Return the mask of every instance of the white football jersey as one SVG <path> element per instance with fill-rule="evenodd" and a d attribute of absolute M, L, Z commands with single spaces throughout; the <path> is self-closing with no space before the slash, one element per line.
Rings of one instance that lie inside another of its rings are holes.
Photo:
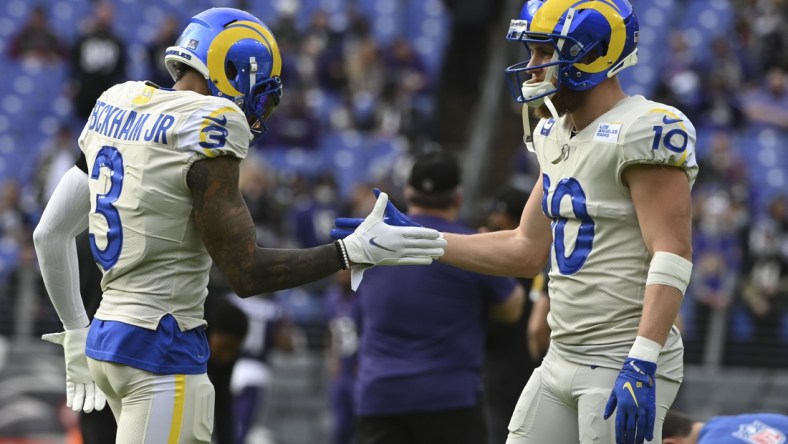
<path fill-rule="evenodd" d="M 89 220 L 90 241 L 94 256 L 104 275 L 102 280 L 103 298 L 95 316 L 99 319 L 122 322 L 155 330 L 160 318 L 170 312 L 183 331 L 204 325 L 203 308 L 211 260 L 198 235 L 192 215 L 192 195 L 187 185 L 187 172 L 195 161 L 209 157 L 228 155 L 242 159 L 246 157 L 251 136 L 250 129 L 243 112 L 227 99 L 202 95 L 195 92 L 161 89 L 144 82 L 126 82 L 109 89 L 100 97 L 79 138 L 79 145 L 87 160 L 91 205 Z"/>
<path fill-rule="evenodd" d="M 549 287 L 551 306 L 548 322 L 552 329 L 552 344 L 565 358 L 575 363 L 620 368 L 637 334 L 651 255 L 645 245 L 628 188 L 621 182 L 622 171 L 629 166 L 639 164 L 672 165 L 686 171 L 691 188 L 698 170 L 695 154 L 696 131 L 688 118 L 676 109 L 638 96 L 625 99 L 574 136 L 567 118 L 541 120 L 534 131 L 534 146 L 543 176 L 543 211 L 552 219 L 553 241 Z M 675 380 L 681 380 L 682 345 L 678 330 L 674 326 L 660 356 L 658 370 L 659 375 Z"/>

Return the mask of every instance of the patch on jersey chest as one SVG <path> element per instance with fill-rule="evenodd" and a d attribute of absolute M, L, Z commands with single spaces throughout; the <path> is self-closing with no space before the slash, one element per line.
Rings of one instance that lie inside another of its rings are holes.
<path fill-rule="evenodd" d="M 743 424 L 739 426 L 739 430 L 731 434 L 735 437 L 738 438 L 747 443 L 754 444 L 783 444 L 786 440 L 786 435 L 780 431 L 760 421 L 755 421 L 750 424 Z"/>
<path fill-rule="evenodd" d="M 595 132 L 594 141 L 601 142 L 613 143 L 617 143 L 621 130 L 622 124 L 618 123 L 609 123 L 602 122 L 598 126 Z"/>
<path fill-rule="evenodd" d="M 545 123 L 542 128 L 540 132 L 541 136 L 548 136 L 556 121 L 552 118 L 549 118 Z"/>

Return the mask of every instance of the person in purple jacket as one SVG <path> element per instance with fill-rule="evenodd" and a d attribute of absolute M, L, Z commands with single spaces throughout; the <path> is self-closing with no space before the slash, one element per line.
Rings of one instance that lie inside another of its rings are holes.
<path fill-rule="evenodd" d="M 681 412 L 669 410 L 664 421 L 662 444 L 784 444 L 788 436 L 788 415 L 774 413 L 752 413 L 727 416 L 715 416 L 705 422 L 698 421 Z"/>
<path fill-rule="evenodd" d="M 357 427 L 356 444 L 479 444 L 486 441 L 482 396 L 482 370 L 485 336 L 485 324 L 491 319 L 502 322 L 514 322 L 521 316 L 524 292 L 514 279 L 490 276 L 461 270 L 436 261 L 430 266 L 405 266 L 392 273 L 383 266 L 368 269 L 358 290 L 363 325 L 356 389 Z M 407 214 L 415 223 L 444 232 L 469 234 L 475 231 L 457 221 L 461 200 L 459 167 L 455 158 L 446 152 L 430 152 L 415 159 L 404 193 L 408 206 Z"/>

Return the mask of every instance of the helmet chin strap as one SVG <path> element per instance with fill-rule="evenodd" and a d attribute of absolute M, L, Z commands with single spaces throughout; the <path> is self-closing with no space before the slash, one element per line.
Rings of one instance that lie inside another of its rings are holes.
<path fill-rule="evenodd" d="M 529 114 L 530 102 L 523 104 L 522 111 L 522 119 L 524 135 L 523 140 L 529 152 L 535 152 L 532 133 L 530 127 L 530 119 Z M 559 117 L 556 109 L 549 96 L 545 96 L 542 101 L 546 106 L 555 120 L 557 121 Z"/>

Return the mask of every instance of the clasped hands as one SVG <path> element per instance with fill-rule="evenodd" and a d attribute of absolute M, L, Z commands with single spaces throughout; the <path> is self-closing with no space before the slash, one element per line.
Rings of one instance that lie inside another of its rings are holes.
<path fill-rule="evenodd" d="M 437 230 L 424 227 L 414 222 L 389 202 L 387 194 L 375 189 L 377 200 L 372 212 L 365 218 L 337 218 L 335 222 L 336 228 L 332 229 L 330 235 L 344 244 L 345 250 L 351 263 L 351 288 L 356 291 L 361 281 L 365 270 L 378 265 L 429 265 L 434 260 L 442 256 L 447 243 Z"/>

